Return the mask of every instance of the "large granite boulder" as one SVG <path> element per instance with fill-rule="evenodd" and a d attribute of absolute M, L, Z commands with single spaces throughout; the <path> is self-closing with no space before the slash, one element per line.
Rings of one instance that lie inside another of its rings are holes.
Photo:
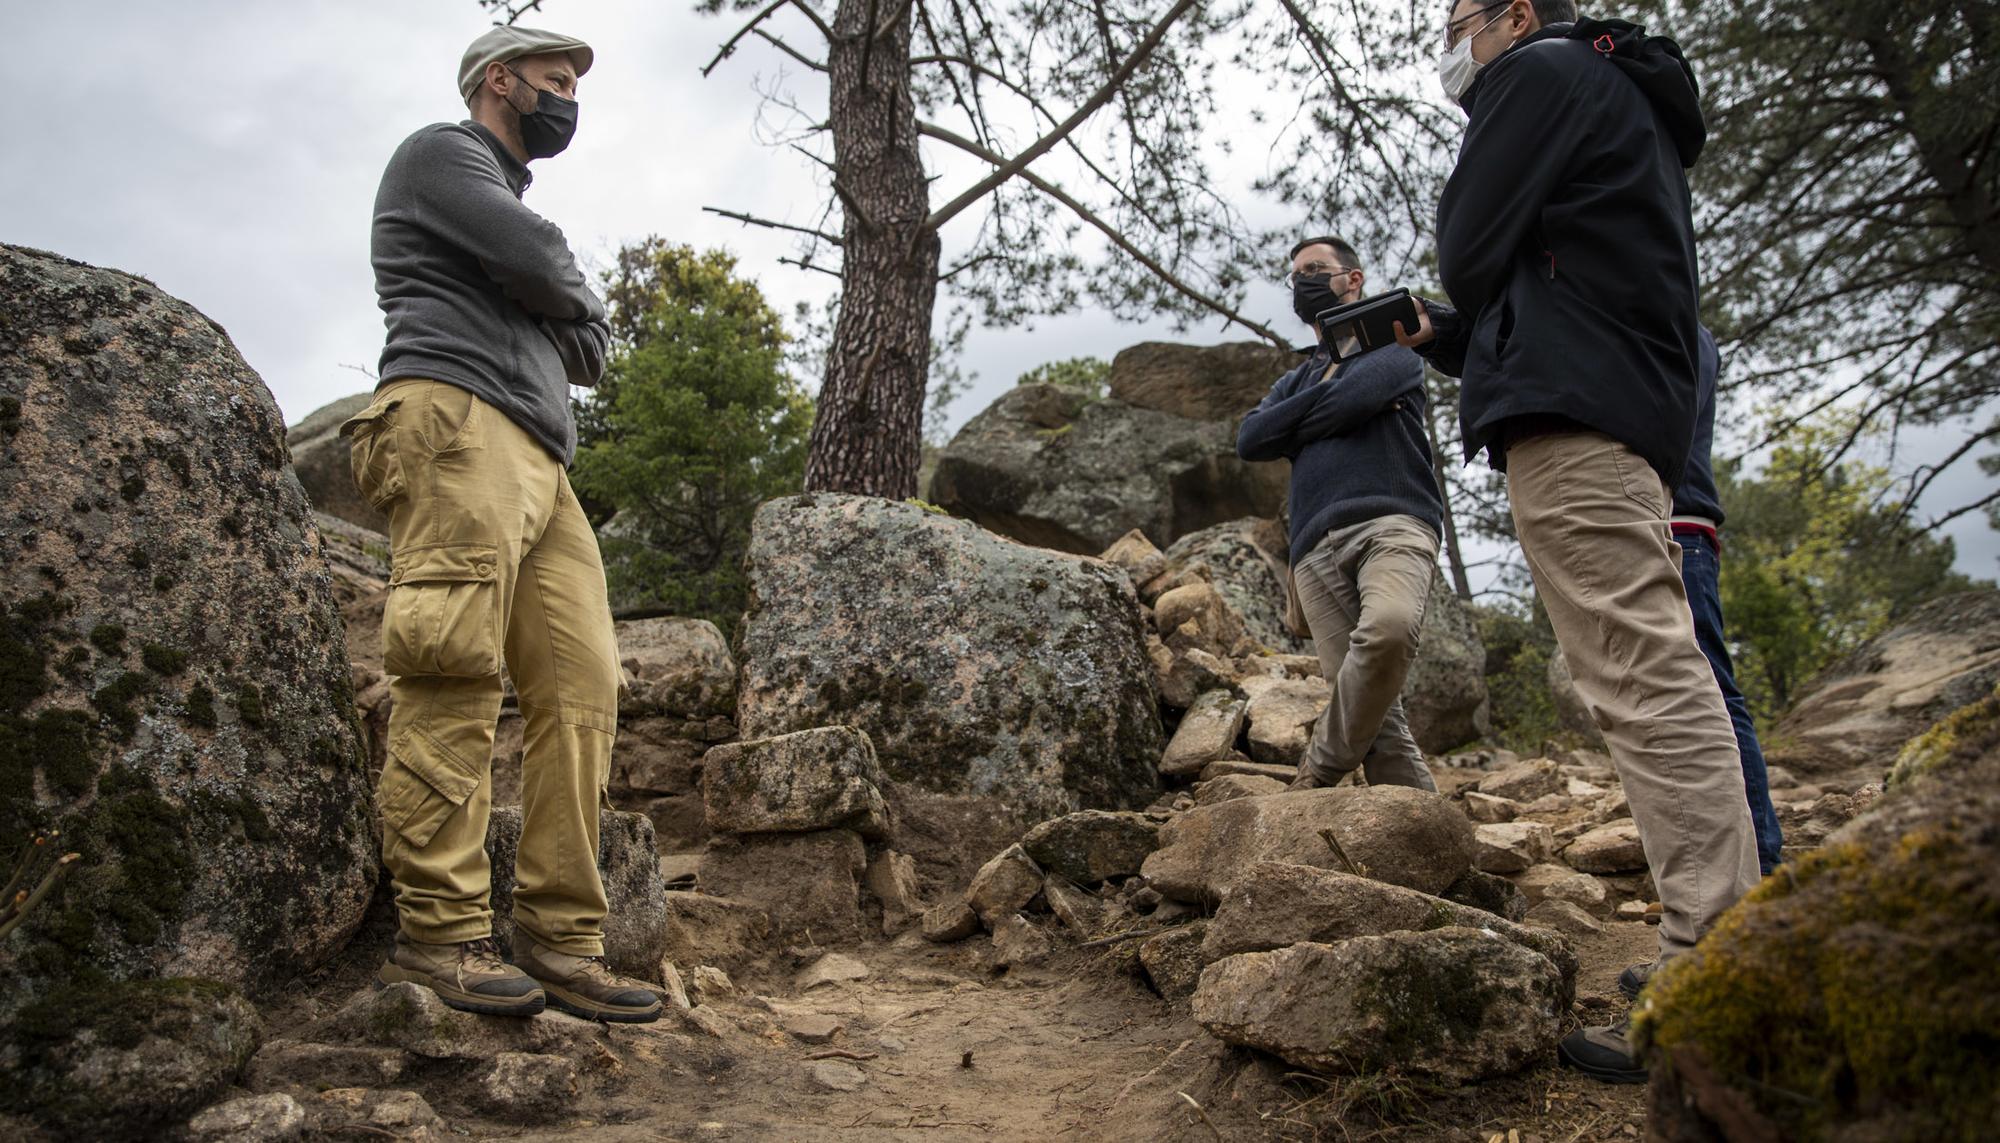
<path fill-rule="evenodd" d="M 1954 710 L 1983 697 L 2000 681 L 2000 591 L 1988 589 L 1955 594 L 1931 601 L 1818 675 L 1771 734 L 1766 761 L 1803 775 L 1833 775 L 1886 765 L 1903 743 Z"/>
<path fill-rule="evenodd" d="M 1989 697 L 1951 717 L 1903 752 L 1883 797 L 1815 850 L 1786 864 L 1728 912 L 1695 950 L 1671 962 L 1652 982 L 1634 1028 L 1652 1063 L 1651 1121 L 1660 1139 L 1984 1139 L 2000 1121 L 2000 1053 L 1994 1050 L 2000 1003 L 1993 976 L 2000 961 L 2000 861 L 2000 698 Z"/>
<path fill-rule="evenodd" d="M 64 885 L 0 946 L 1 1014 L 68 978 L 201 977 L 255 990 L 296 978 L 334 955 L 359 925 L 378 873 L 368 782 L 342 629 L 312 512 L 287 462 L 282 419 L 272 396 L 215 323 L 142 279 L 36 251 L 0 245 L 0 568 L 0 836 L 16 847 L 31 829 L 60 829 L 60 845 L 83 855 Z"/>
<path fill-rule="evenodd" d="M 1133 528 L 1162 544 L 1212 524 L 1251 515 L 1276 516 L 1284 500 L 1287 478 L 1282 465 L 1244 463 L 1236 455 L 1231 424 L 1194 420 L 1109 399 L 1093 400 L 1076 389 L 1033 383 L 1015 387 L 966 424 L 940 454 L 928 497 L 947 510 L 1021 542 L 1082 554 L 1097 554 Z"/>
<path fill-rule="evenodd" d="M 8 1137 L 112 1140 L 167 1139 L 177 1122 L 225 1090 L 244 1070 L 263 1033 L 257 1011 L 232 988 L 210 981 L 176 978 L 64 987 L 37 999 L 10 1018 L 6 1039 L 0 1042 L 0 1111 L 26 1116 L 48 1133 Z"/>
<path fill-rule="evenodd" d="M 1233 431 L 1268 393 L 1277 379 L 1303 361 L 1298 354 L 1259 342 L 1237 342 L 1206 347 L 1147 341 L 1120 351 L 1111 362 L 1109 385 L 1111 396 L 1133 406 L 1196 420 L 1226 422 Z"/>
<path fill-rule="evenodd" d="M 374 400 L 372 391 L 345 396 L 310 413 L 287 431 L 286 440 L 294 469 L 314 509 L 373 532 L 387 533 L 388 515 L 372 506 L 355 488 L 351 471 L 349 441 L 337 432 L 342 423 L 364 410 Z"/>
<path fill-rule="evenodd" d="M 1100 562 L 1027 547 L 917 506 L 864 497 L 818 494 L 767 502 L 756 514 L 748 562 L 752 600 L 742 628 L 738 720 L 744 738 L 761 738 L 824 725 L 849 724 L 866 732 L 888 777 L 942 792 L 989 796 L 1026 822 L 1087 808 L 1138 809 L 1154 797 L 1162 739 L 1141 613 L 1125 574 Z"/>

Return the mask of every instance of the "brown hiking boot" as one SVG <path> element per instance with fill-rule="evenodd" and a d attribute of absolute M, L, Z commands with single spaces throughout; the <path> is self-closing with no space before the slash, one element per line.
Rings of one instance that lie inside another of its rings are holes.
<path fill-rule="evenodd" d="M 408 982 L 430 988 L 450 1007 L 479 1014 L 531 1016 L 543 1011 L 546 995 L 533 979 L 503 960 L 497 941 L 490 937 L 460 943 L 432 944 L 417 942 L 399 933 L 391 956 L 377 973 L 382 984 Z"/>
<path fill-rule="evenodd" d="M 658 1020 L 663 1007 L 660 995 L 648 984 L 612 973 L 602 956 L 571 956 L 546 947 L 517 927 L 513 940 L 514 963 L 543 986 L 550 1006 L 586 1019 L 610 1022 L 646 1023 Z"/>

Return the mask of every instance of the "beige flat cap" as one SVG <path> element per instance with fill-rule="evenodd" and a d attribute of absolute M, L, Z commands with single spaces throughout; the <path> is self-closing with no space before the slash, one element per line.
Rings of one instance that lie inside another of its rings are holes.
<path fill-rule="evenodd" d="M 515 26 L 496 26 L 475 39 L 468 47 L 461 61 L 459 87 L 462 98 L 470 105 L 474 93 L 483 79 L 487 65 L 494 63 L 504 63 L 523 56 L 560 52 L 567 53 L 579 78 L 591 67 L 594 57 L 593 49 L 581 40 L 548 31 Z"/>

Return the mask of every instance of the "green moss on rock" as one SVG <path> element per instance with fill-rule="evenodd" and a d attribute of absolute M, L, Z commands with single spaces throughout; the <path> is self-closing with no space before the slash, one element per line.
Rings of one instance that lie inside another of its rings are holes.
<path fill-rule="evenodd" d="M 133 708 L 155 689 L 153 680 L 143 672 L 125 672 L 110 684 L 91 695 L 90 701 L 112 726 L 120 739 L 129 740 L 136 731 L 141 712 Z"/>
<path fill-rule="evenodd" d="M 218 724 L 214 693 L 207 683 L 198 681 L 188 690 L 184 705 L 184 709 L 187 721 L 191 724 L 205 729 L 214 730 Z"/>
<path fill-rule="evenodd" d="M 1635 1032 L 1655 1059 L 1655 1115 L 1691 1114 L 1698 1089 L 1722 1085 L 1785 1138 L 1821 1138 L 1837 1124 L 1874 1123 L 1872 1138 L 1986 1139 L 2000 1116 L 2000 991 L 1993 987 L 2000 950 L 2000 754 L 1992 748 L 1996 724 L 1981 702 L 1931 743 L 1930 781 L 1909 781 L 1836 836 L 1835 843 L 1779 870 L 1730 911 L 1696 950 L 1663 968 L 1639 1010 Z M 1968 745 L 1984 740 L 1985 751 L 1969 757 Z"/>
<path fill-rule="evenodd" d="M 1910 740 L 1900 752 L 1887 777 L 1886 786 L 1891 789 L 1899 788 L 1931 772 L 1952 759 L 1969 751 L 1976 752 L 2000 736 L 2000 688 L 1993 693 L 1952 713 L 1922 734 Z"/>
<path fill-rule="evenodd" d="M 187 651 L 157 643 L 148 643 L 142 649 L 142 660 L 148 669 L 162 676 L 171 676 L 179 674 L 185 667 L 189 657 Z"/>

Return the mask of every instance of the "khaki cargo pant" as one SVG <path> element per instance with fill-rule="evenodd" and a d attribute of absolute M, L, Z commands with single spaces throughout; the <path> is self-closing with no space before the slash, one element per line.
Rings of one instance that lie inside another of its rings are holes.
<path fill-rule="evenodd" d="M 1329 532 L 1293 570 L 1293 584 L 1332 695 L 1315 728 L 1303 763 L 1322 784 L 1334 784 L 1360 765 L 1369 785 L 1401 785 L 1434 791 L 1436 787 L 1401 706 L 1400 694 L 1418 647 L 1439 545 L 1438 534 L 1416 517 L 1392 514 Z"/>
<path fill-rule="evenodd" d="M 1733 727 L 1696 635 L 1666 515 L 1670 499 L 1660 476 L 1630 448 L 1599 432 L 1570 432 L 1528 437 L 1507 450 L 1508 489 L 1517 536 L 1581 698 L 1608 742 L 1664 909 L 1659 938 L 1662 959 L 1687 951 L 1759 877 L 1756 847 Z"/>
<path fill-rule="evenodd" d="M 427 944 L 460 942 L 491 935 L 490 864 L 485 846 L 492 792 L 490 760 L 503 696 L 502 657 L 513 679 L 524 721 L 523 826 L 518 852 L 512 917 L 541 944 L 571 955 L 601 955 L 606 900 L 597 865 L 599 823 L 616 723 L 617 654 L 597 540 L 557 460 L 502 412 L 454 385 L 404 378 L 381 386 L 372 405 L 343 426 L 359 491 L 389 516 L 394 569 L 382 626 L 385 669 L 393 677 L 388 756 L 376 795 L 384 826 L 384 860 L 393 877 L 402 931 Z"/>

